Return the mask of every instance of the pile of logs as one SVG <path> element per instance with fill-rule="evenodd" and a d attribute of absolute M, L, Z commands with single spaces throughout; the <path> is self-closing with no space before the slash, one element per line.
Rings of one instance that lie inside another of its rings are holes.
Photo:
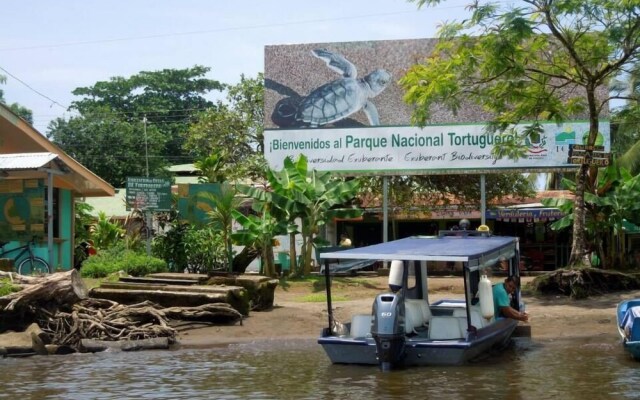
<path fill-rule="evenodd" d="M 0 355 L 24 354 L 29 347 L 33 353 L 46 353 L 91 352 L 114 348 L 125 350 L 135 350 L 143 348 L 167 348 L 176 341 L 177 329 L 171 325 L 179 321 L 215 322 L 230 323 L 242 320 L 242 314 L 227 303 L 204 304 L 190 307 L 164 307 L 149 301 L 126 305 L 105 299 L 89 298 L 84 283 L 76 270 L 39 277 L 30 277 L 0 272 L 0 277 L 8 278 L 20 291 L 0 297 L 0 350 Z M 22 337 L 13 333 L 1 333 L 10 329 L 21 331 Z M 16 337 L 21 338 L 16 346 Z M 27 345 L 30 339 L 32 346 Z"/>

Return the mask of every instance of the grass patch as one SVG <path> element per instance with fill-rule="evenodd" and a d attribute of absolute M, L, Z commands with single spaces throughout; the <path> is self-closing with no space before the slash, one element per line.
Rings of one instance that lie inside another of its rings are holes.
<path fill-rule="evenodd" d="M 296 287 L 299 288 L 308 288 L 316 292 L 326 291 L 325 276 L 308 276 L 310 277 L 287 279 L 281 280 L 281 287 L 285 290 Z M 349 277 L 332 277 L 331 282 L 332 289 L 364 288 L 378 290 L 385 290 L 387 287 L 381 287 L 367 278 Z"/>
<path fill-rule="evenodd" d="M 21 290 L 21 287 L 16 285 L 12 284 L 9 278 L 4 278 L 6 279 L 0 279 L 0 297 L 3 296 L 8 295 L 12 293 L 17 292 Z"/>
<path fill-rule="evenodd" d="M 325 302 L 326 304 L 327 299 L 326 294 L 322 293 L 312 293 L 310 294 L 299 298 L 300 303 L 301 302 Z M 339 296 L 332 295 L 332 301 L 346 301 L 349 299 L 345 296 L 337 295 Z"/>
<path fill-rule="evenodd" d="M 84 280 L 85 285 L 89 290 L 95 287 L 99 287 L 102 282 L 118 282 L 119 280 L 119 274 L 117 273 L 113 273 L 106 277 L 102 278 L 96 278 L 82 277 L 83 282 Z"/>

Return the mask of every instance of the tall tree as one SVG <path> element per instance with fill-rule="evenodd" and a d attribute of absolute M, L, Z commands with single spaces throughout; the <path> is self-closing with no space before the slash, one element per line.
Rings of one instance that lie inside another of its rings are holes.
<path fill-rule="evenodd" d="M 640 174 L 640 60 L 633 67 L 625 78 L 614 82 L 613 86 L 628 95 L 624 106 L 618 110 L 614 116 L 615 128 L 615 136 L 613 136 L 612 151 L 618 158 L 617 160 L 620 166 L 627 168 L 634 175 Z"/>
<path fill-rule="evenodd" d="M 212 91 L 220 91 L 224 89 L 224 84 L 204 77 L 211 69 L 201 66 L 185 69 L 166 69 L 158 71 L 143 71 L 128 78 L 114 77 L 107 81 L 101 81 L 89 87 L 80 87 L 71 92 L 82 99 L 73 102 L 70 109 L 78 112 L 81 118 L 75 121 L 76 127 L 81 127 L 99 143 L 99 129 L 91 134 L 91 129 L 98 129 L 100 118 L 134 126 L 146 127 L 147 131 L 153 130 L 157 134 L 155 138 L 163 146 L 149 153 L 151 157 L 161 157 L 165 163 L 171 164 L 192 162 L 196 157 L 183 150 L 184 135 L 196 114 L 207 109 L 216 107 L 215 103 L 204 97 Z M 62 142 L 65 132 L 59 129 L 65 126 L 64 121 L 58 121 L 49 127 L 49 136 Z M 87 125 L 82 126 L 82 121 L 87 121 Z M 91 146 L 90 142 L 85 146 Z"/>
<path fill-rule="evenodd" d="M 540 120 L 564 121 L 582 113 L 589 119 L 589 133 L 586 145 L 593 146 L 596 142 L 601 116 L 607 112 L 608 99 L 624 97 L 621 93 L 600 90 L 614 77 L 627 69 L 637 61 L 640 49 L 640 10 L 636 1 L 603 0 L 524 0 L 506 5 L 504 10 L 498 3 L 482 3 L 478 0 L 469 6 L 473 14 L 470 19 L 443 24 L 440 30 L 440 41 L 433 53 L 423 64 L 415 65 L 400 82 L 407 91 L 405 100 L 415 106 L 414 119 L 421 125 L 428 121 L 430 106 L 440 104 L 456 111 L 467 101 L 475 102 L 494 115 L 493 122 L 489 124 L 490 132 L 505 132 L 514 124 L 527 120 L 534 121 L 523 134 L 534 135 L 540 128 Z M 577 172 L 572 248 L 569 262 L 571 266 L 590 265 L 585 237 L 585 190 L 593 189 L 596 169 L 584 163 Z M 504 156 L 519 157 L 518 148 L 499 149 Z M 410 0 L 421 6 L 440 4 L 441 0 Z M 587 159 L 592 156 L 588 150 Z"/>
<path fill-rule="evenodd" d="M 263 96 L 264 90 L 262 73 L 255 78 L 246 78 L 243 74 L 239 83 L 235 85 L 229 85 L 225 103 L 219 102 L 217 106 L 199 114 L 197 120 L 187 131 L 184 147 L 186 151 L 200 158 L 207 157 L 211 154 L 217 154 L 223 162 L 224 167 L 222 172 L 230 179 L 249 178 L 255 180 L 264 180 L 266 165 L 263 154 L 264 137 L 263 132 Z"/>
<path fill-rule="evenodd" d="M 49 126 L 49 139 L 59 145 L 68 154 L 115 187 L 124 187 L 127 176 L 146 176 L 148 160 L 150 176 L 161 176 L 163 168 L 166 164 L 163 158 L 156 156 L 162 152 L 166 138 L 154 125 L 145 127 L 141 120 L 125 121 L 120 118 L 108 108 L 102 108 L 94 112 L 87 112 L 82 116 L 72 117 L 68 120 L 59 118 L 51 122 Z M 147 158 L 146 153 L 152 155 Z"/>

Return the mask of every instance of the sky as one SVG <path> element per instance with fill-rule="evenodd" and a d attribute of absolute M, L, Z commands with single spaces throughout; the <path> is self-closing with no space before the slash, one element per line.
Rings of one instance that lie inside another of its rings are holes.
<path fill-rule="evenodd" d="M 17 102 L 34 112 L 34 127 L 44 135 L 51 120 L 72 115 L 67 109 L 71 102 L 80 99 L 71 93 L 76 88 L 90 86 L 117 76 L 128 77 L 142 71 L 189 68 L 198 65 L 211 67 L 208 78 L 231 84 L 238 83 L 241 74 L 252 78 L 264 70 L 264 45 L 407 39 L 436 37 L 439 23 L 465 18 L 465 6 L 471 0 L 450 0 L 434 8 L 417 8 L 416 4 L 403 0 L 146 0 L 120 0 L 98 1 L 76 0 L 22 0 L 3 2 L 0 8 L 0 75 L 7 77 L 7 83 L 0 85 L 7 103 Z"/>

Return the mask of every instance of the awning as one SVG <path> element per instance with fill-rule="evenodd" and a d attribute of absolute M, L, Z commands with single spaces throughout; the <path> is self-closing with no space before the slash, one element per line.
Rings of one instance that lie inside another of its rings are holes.
<path fill-rule="evenodd" d="M 555 220 L 564 217 L 564 214 L 559 209 L 555 208 L 504 208 L 500 209 L 492 209 L 486 211 L 486 219 L 501 220 L 510 220 L 514 219 L 517 221 L 523 220 L 522 222 L 529 220 L 529 221 L 542 220 L 544 221 L 549 220 Z"/>
<path fill-rule="evenodd" d="M 40 152 L 38 153 L 27 153 L 5 154 L 0 154 L 0 172 L 4 173 L 8 173 L 8 171 L 35 170 L 42 168 L 53 168 L 62 170 L 66 169 L 56 153 Z"/>
<path fill-rule="evenodd" d="M 640 234 L 640 226 L 634 224 L 624 219 L 622 223 L 622 228 L 625 234 Z"/>
<path fill-rule="evenodd" d="M 72 190 L 76 195 L 88 197 L 99 196 L 113 196 L 114 188 L 105 181 L 83 166 L 27 123 L 6 106 L 0 103 L 0 151 L 3 155 L 12 156 L 23 154 L 46 154 L 55 155 L 62 165 L 67 169 L 64 174 L 56 174 L 54 178 L 54 187 Z M 28 179 L 37 178 L 41 171 L 37 171 L 38 167 L 32 167 L 45 160 L 38 157 L 29 156 L 21 159 L 14 159 L 15 165 L 9 165 L 5 163 L 5 168 L 0 168 L 1 179 Z M 52 164 L 53 168 L 45 167 L 50 170 L 57 166 Z M 21 168 L 9 168 L 15 166 Z"/>

